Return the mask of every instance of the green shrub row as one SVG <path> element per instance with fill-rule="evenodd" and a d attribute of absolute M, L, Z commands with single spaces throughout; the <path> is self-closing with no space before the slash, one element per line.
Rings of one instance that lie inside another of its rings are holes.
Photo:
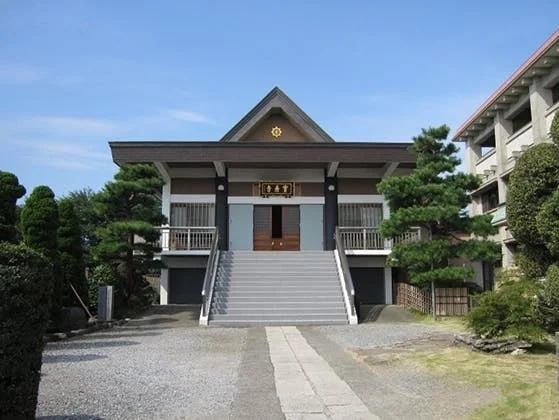
<path fill-rule="evenodd" d="M 33 419 L 35 415 L 42 360 L 43 338 L 47 328 L 52 281 L 52 270 L 49 261 L 42 255 L 22 245 L 14 245 L 0 242 L 0 410 L 0 419 Z"/>

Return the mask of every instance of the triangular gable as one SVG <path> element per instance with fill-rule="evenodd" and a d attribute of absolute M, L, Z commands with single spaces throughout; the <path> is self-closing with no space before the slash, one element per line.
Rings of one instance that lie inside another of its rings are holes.
<path fill-rule="evenodd" d="M 275 87 L 220 140 L 222 142 L 257 141 L 255 135 L 261 130 L 268 129 L 267 124 L 270 124 L 276 118 L 283 118 L 288 126 L 277 126 L 282 130 L 282 134 L 286 133 L 290 133 L 286 140 L 282 139 L 281 135 L 278 137 L 274 137 L 278 142 L 287 141 L 316 142 L 334 142 L 334 140 L 300 108 L 279 88 Z M 272 139 L 262 138 L 261 141 L 268 141 Z"/>

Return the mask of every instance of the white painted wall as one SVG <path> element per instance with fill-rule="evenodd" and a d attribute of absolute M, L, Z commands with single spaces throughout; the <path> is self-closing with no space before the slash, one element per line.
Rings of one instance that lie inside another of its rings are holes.
<path fill-rule="evenodd" d="M 215 194 L 170 194 L 170 201 L 173 203 L 215 203 Z"/>

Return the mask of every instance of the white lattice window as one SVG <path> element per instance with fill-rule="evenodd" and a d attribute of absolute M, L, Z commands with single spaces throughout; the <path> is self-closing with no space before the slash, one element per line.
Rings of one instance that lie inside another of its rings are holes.
<path fill-rule="evenodd" d="M 171 226 L 198 227 L 211 227 L 215 226 L 215 203 L 171 203 L 171 218 L 170 222 Z"/>
<path fill-rule="evenodd" d="M 383 209 L 382 204 L 372 203 L 342 203 L 338 205 L 338 225 L 344 227 L 379 227 L 383 218 Z"/>

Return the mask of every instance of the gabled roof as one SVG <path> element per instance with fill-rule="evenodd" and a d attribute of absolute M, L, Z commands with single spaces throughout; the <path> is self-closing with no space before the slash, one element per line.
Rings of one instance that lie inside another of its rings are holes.
<path fill-rule="evenodd" d="M 319 142 L 323 143 L 334 142 L 332 138 L 298 106 L 278 87 L 274 87 L 257 105 L 253 108 L 228 132 L 223 136 L 220 142 L 237 142 L 251 130 L 256 125 L 274 111 L 281 110 L 288 119 L 299 129 L 315 142 Z"/>

